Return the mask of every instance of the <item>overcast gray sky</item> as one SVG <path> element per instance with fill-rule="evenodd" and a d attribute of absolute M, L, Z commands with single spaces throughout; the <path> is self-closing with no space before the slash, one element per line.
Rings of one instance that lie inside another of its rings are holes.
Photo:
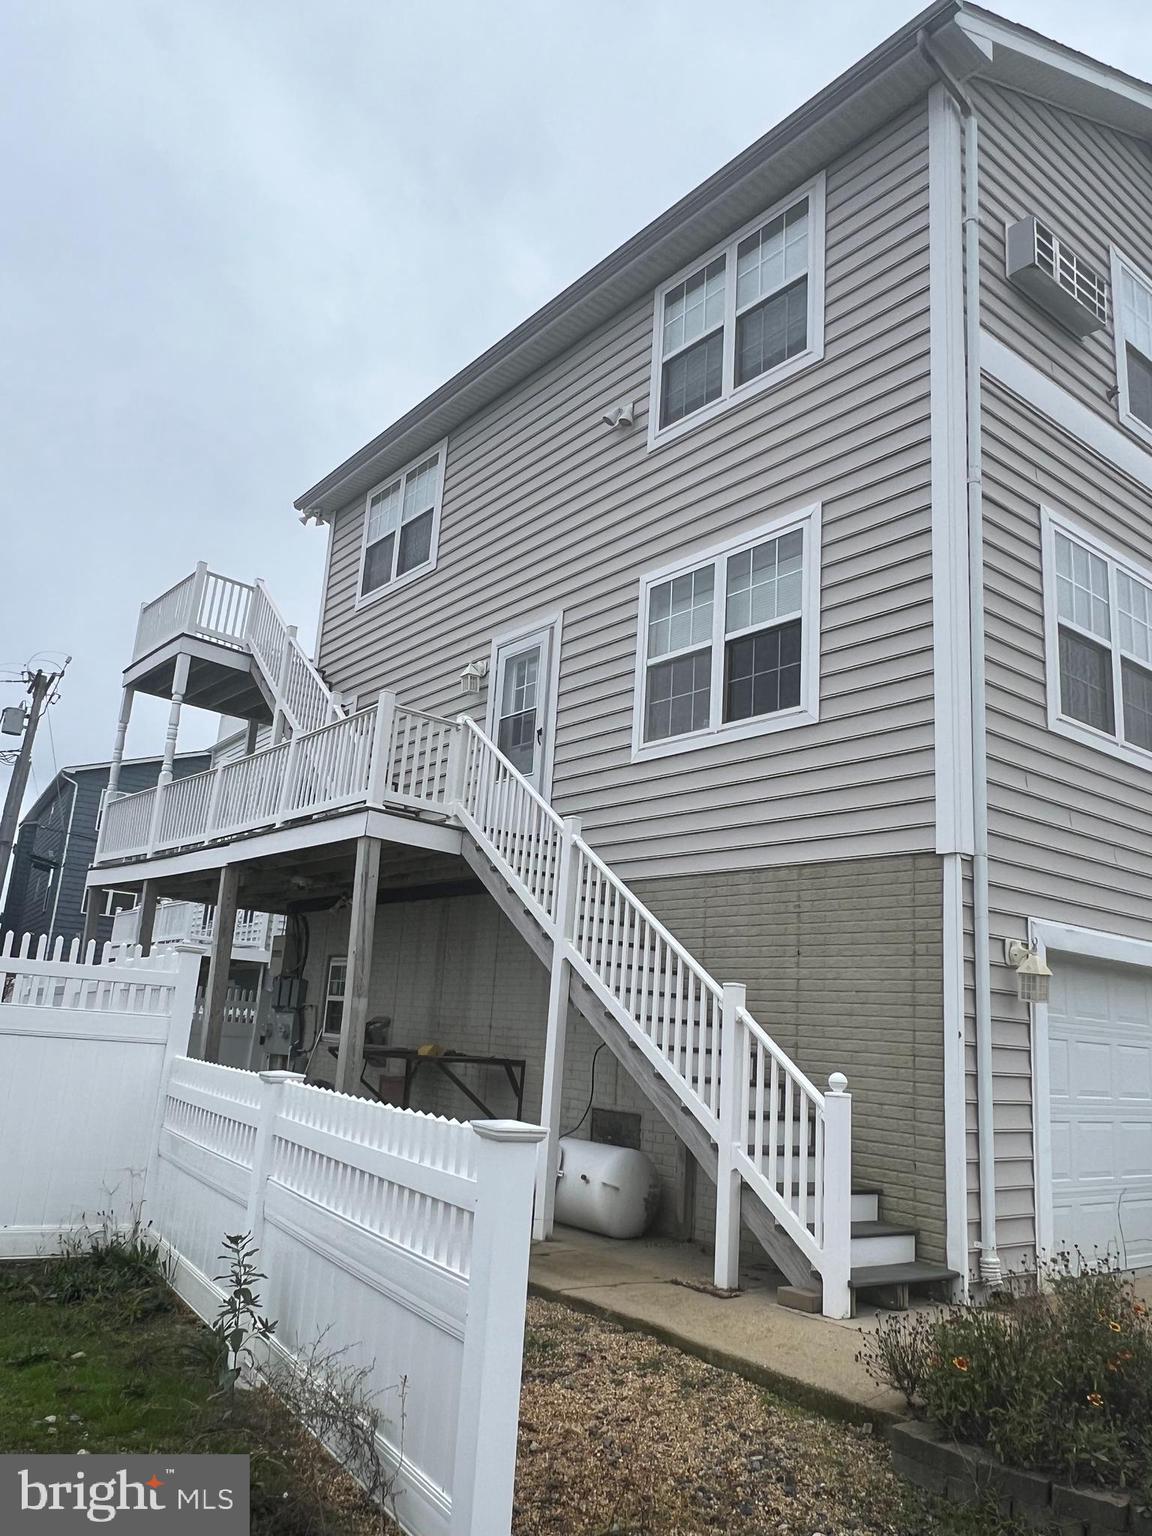
<path fill-rule="evenodd" d="M 823 0 L 803 7 L 772 0 L 579 0 L 565 5 L 524 0 L 0 0 L 0 463 L 3 469 L 0 664 L 18 664 L 37 652 L 72 653 L 73 663 L 34 758 L 37 786 L 59 765 L 107 757 L 138 606 L 204 561 L 240 579 L 264 576 L 289 620 L 314 633 L 325 534 L 296 522 L 293 497 L 915 13 L 915 0 Z M 1148 79 L 1152 73 L 1147 0 L 1012 0 L 1004 14 Z M 150 700 L 134 719 L 130 751 L 159 751 L 165 707 Z M 212 739 L 212 721 L 188 717 L 182 744 Z M 0 703 L 17 701 L 17 689 L 0 685 Z"/>

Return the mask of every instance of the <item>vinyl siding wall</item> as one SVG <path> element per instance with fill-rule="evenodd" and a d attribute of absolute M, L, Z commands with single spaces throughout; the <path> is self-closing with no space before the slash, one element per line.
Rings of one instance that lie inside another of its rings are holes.
<path fill-rule="evenodd" d="M 1152 939 L 1152 773 L 1048 730 L 1040 506 L 1062 513 L 1121 552 L 1147 565 L 1152 559 L 1152 494 L 1090 452 L 1026 404 L 987 379 L 984 388 L 984 513 L 989 765 L 990 897 L 998 1230 L 1001 1258 L 1009 1267 L 1024 1261 L 1033 1249 L 1035 1217 L 1031 1037 L 1028 1007 L 1018 1000 L 1015 975 L 1004 963 L 1001 937 L 1026 937 L 1028 917 L 1053 919 L 1104 931 Z M 1146 263 L 1152 259 L 1152 152 L 1129 137 L 1028 97 L 984 87 L 977 93 L 980 105 L 983 236 L 983 325 L 1082 403 L 1119 425 L 1108 395 L 1116 383 L 1111 331 L 1077 342 L 1007 282 L 1004 273 L 1003 222 L 1035 212 L 1105 274 L 1110 239 Z M 974 1247 L 979 1232 L 975 1058 L 970 1017 L 968 1059 L 969 1234 Z"/>
<path fill-rule="evenodd" d="M 985 86 L 973 92 L 979 109 L 982 219 L 982 322 L 991 332 L 1111 424 L 1120 426 L 1116 404 L 1109 398 L 1117 383 L 1111 326 L 1080 340 L 1069 333 L 1007 280 L 1005 261 L 1005 225 L 1034 213 L 1110 283 L 1109 244 L 1115 244 L 1146 270 L 1152 269 L 1152 145 L 1020 93 Z"/>
<path fill-rule="evenodd" d="M 386 685 L 415 705 L 451 714 L 461 709 L 457 678 L 467 660 L 487 656 L 495 632 L 560 608 L 564 610 L 553 797 L 561 811 L 582 814 L 590 841 L 631 879 L 933 848 L 926 113 L 918 108 L 828 168 L 825 357 L 821 363 L 653 452 L 646 447 L 652 303 L 634 306 L 453 436 L 449 444 L 437 570 L 395 594 L 355 609 L 364 503 L 346 508 L 335 520 L 319 662 L 332 685 L 367 704 Z M 639 574 L 819 499 L 825 509 L 820 724 L 632 765 L 630 758 Z M 626 434 L 603 425 L 600 414 L 623 400 L 636 402 L 636 426 Z M 481 717 L 487 699 L 467 700 Z"/>

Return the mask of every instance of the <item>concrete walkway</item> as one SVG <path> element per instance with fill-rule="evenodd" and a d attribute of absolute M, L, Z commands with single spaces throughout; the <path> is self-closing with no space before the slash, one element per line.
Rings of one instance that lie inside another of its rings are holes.
<path fill-rule="evenodd" d="M 839 1323 L 779 1306 L 775 1301 L 776 1272 L 752 1263 L 742 1264 L 742 1293 L 726 1299 L 696 1288 L 711 1283 L 711 1257 L 693 1244 L 660 1239 L 619 1241 L 559 1226 L 553 1239 L 533 1246 L 529 1287 L 534 1294 L 596 1313 L 649 1332 L 685 1350 L 800 1401 L 853 1418 L 885 1420 L 905 1416 L 904 1398 L 875 1384 L 854 1358 L 876 1320 L 875 1309 L 862 1308 L 859 1318 Z"/>

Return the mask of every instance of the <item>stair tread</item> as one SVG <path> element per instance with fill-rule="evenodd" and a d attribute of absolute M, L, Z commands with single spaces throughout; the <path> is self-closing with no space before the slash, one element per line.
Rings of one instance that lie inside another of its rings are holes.
<path fill-rule="evenodd" d="M 851 1237 L 857 1238 L 918 1235 L 918 1229 L 910 1226 L 889 1223 L 879 1220 L 872 1221 L 854 1221 L 851 1225 Z"/>
<path fill-rule="evenodd" d="M 897 1284 L 924 1283 L 956 1279 L 959 1272 L 944 1266 L 921 1261 L 911 1261 L 902 1263 L 852 1268 L 849 1279 L 849 1288 L 856 1289 L 878 1287 Z"/>

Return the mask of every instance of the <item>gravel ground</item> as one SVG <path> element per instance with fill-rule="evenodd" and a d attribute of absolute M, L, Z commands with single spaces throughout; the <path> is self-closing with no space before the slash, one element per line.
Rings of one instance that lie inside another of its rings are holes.
<path fill-rule="evenodd" d="M 646 1336 L 533 1297 L 528 1306 L 513 1536 L 768 1536 L 907 1536 L 936 1529 L 922 1505 L 892 1473 L 886 1447 L 868 1428 L 832 1421 L 785 1403 L 756 1386 Z"/>

